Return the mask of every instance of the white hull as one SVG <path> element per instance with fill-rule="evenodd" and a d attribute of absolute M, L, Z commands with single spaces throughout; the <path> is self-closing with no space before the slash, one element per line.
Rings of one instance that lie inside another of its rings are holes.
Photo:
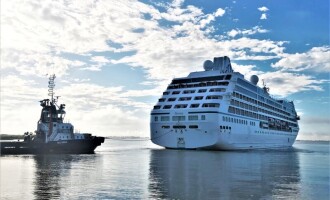
<path fill-rule="evenodd" d="M 164 123 L 159 123 L 151 122 L 151 138 L 152 142 L 165 148 L 180 149 L 198 149 L 221 150 L 235 150 L 258 149 L 287 148 L 292 146 L 295 141 L 297 136 L 297 132 L 280 131 L 267 129 L 262 129 L 257 126 L 244 125 L 238 124 L 233 125 L 229 122 L 224 122 L 219 120 L 219 122 L 212 122 L 208 121 L 202 122 L 198 122 L 199 128 L 197 129 L 188 129 L 189 125 L 196 124 L 191 122 L 181 123 L 179 124 L 188 127 L 184 129 L 172 129 L 173 125 L 177 125 L 179 123 L 165 123 L 172 128 L 166 129 L 162 128 Z M 220 126 L 230 126 L 232 130 L 220 129 Z M 247 120 L 249 125 L 253 120 Z M 260 123 L 256 120 L 255 120 L 256 124 Z"/>

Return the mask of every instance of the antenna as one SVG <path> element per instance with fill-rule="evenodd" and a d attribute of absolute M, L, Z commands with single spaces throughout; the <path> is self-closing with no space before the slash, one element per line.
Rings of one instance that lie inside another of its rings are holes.
<path fill-rule="evenodd" d="M 269 87 L 266 87 L 266 83 L 265 83 L 264 79 L 262 79 L 263 85 L 263 87 L 264 91 L 268 93 L 269 91 Z"/>
<path fill-rule="evenodd" d="M 54 103 L 54 91 L 55 83 L 54 81 L 56 77 L 54 73 L 53 75 L 50 75 L 48 85 L 49 90 L 48 88 L 48 94 L 51 98 L 51 102 Z"/>

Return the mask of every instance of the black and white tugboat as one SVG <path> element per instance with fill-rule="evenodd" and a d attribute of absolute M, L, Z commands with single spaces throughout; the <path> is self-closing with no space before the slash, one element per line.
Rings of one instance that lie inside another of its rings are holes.
<path fill-rule="evenodd" d="M 66 123 L 63 121 L 66 113 L 65 110 L 65 104 L 57 105 L 58 97 L 54 98 L 54 92 L 55 82 L 54 84 L 55 75 L 51 75 L 49 78 L 49 83 L 48 88 L 50 99 L 45 99 L 40 101 L 40 105 L 42 106 L 41 115 L 34 135 L 26 133 L 22 142 L 18 141 L 0 142 L 1 150 L 1 154 L 77 154 L 83 154 L 94 153 L 95 148 L 104 142 L 104 137 L 93 136 L 88 133 L 74 133 L 74 126 L 70 123 Z"/>

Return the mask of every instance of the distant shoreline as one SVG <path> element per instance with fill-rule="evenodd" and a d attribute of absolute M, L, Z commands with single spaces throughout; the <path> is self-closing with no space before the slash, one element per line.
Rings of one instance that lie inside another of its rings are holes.
<path fill-rule="evenodd" d="M 23 134 L 21 135 L 14 135 L 4 134 L 0 134 L 0 140 L 11 140 L 20 139 L 24 139 L 24 135 Z"/>

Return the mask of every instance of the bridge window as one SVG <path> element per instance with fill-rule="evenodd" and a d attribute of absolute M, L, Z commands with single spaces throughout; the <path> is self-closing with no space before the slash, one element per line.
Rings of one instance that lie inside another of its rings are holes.
<path fill-rule="evenodd" d="M 162 108 L 165 109 L 169 109 L 173 106 L 171 105 L 166 105 Z"/>
<path fill-rule="evenodd" d="M 199 104 L 191 104 L 190 108 L 198 108 L 199 106 Z"/>
<path fill-rule="evenodd" d="M 187 101 L 191 100 L 192 97 L 181 97 L 180 96 L 179 101 Z"/>
<path fill-rule="evenodd" d="M 195 93 L 195 90 L 185 90 L 184 89 L 183 94 L 186 94 Z"/>
<path fill-rule="evenodd" d="M 218 103 L 206 103 L 201 106 L 203 107 L 217 107 L 215 108 L 220 107 L 220 104 Z"/>
<path fill-rule="evenodd" d="M 187 106 L 187 104 L 177 104 L 177 106 L 176 104 L 174 108 L 177 109 L 186 108 Z"/>
<path fill-rule="evenodd" d="M 211 87 L 210 92 L 224 92 L 227 90 L 224 88 L 212 88 Z"/>
<path fill-rule="evenodd" d="M 160 109 L 161 106 L 157 105 L 153 107 L 155 108 L 153 109 Z"/>
<path fill-rule="evenodd" d="M 222 99 L 222 96 L 218 95 L 213 95 L 211 96 L 207 96 L 206 99 Z"/>
<path fill-rule="evenodd" d="M 197 96 L 193 99 L 196 100 L 202 100 L 203 98 L 203 96 Z"/>

